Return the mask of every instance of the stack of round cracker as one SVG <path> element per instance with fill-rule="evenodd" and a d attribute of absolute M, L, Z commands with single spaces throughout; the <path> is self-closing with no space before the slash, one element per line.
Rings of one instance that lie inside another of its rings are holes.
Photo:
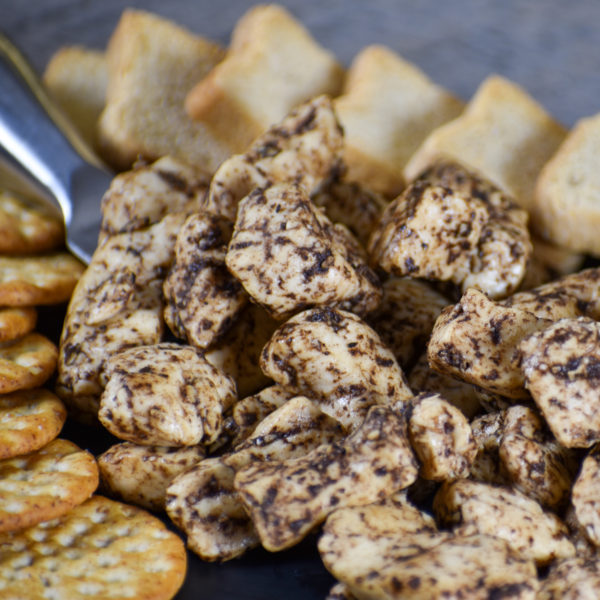
<path fill-rule="evenodd" d="M 185 547 L 179 537 L 169 532 L 159 520 L 145 512 L 100 496 L 91 497 L 99 483 L 98 465 L 93 455 L 70 441 L 57 438 L 68 415 L 64 404 L 54 393 L 43 387 L 55 371 L 58 353 L 56 345 L 44 335 L 35 331 L 38 321 L 38 306 L 67 303 L 84 266 L 64 249 L 64 228 L 58 217 L 7 192 L 0 192 L 0 597 L 23 598 L 133 597 L 161 600 L 171 598 L 183 583 L 186 567 Z"/>

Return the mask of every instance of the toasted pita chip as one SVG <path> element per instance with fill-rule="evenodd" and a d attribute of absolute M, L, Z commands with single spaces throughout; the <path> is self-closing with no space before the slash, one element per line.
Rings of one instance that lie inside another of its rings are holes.
<path fill-rule="evenodd" d="M 597 160 L 600 132 L 600 113 L 593 116 L 579 120 L 554 155 L 543 168 L 537 181 L 535 191 L 535 200 L 532 207 L 533 217 L 540 225 L 540 233 L 547 239 L 573 251 L 590 253 L 600 257 L 600 244 L 597 233 L 600 222 L 600 178 Z"/>

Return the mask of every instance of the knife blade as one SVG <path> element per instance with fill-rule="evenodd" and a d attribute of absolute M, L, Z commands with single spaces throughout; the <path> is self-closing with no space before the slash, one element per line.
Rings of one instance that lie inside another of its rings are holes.
<path fill-rule="evenodd" d="M 114 175 L 98 158 L 51 99 L 28 60 L 4 34 L 0 33 L 0 169 L 6 186 L 37 201 L 49 203 L 61 212 L 65 225 L 67 247 L 83 262 L 88 263 L 97 245 L 101 222 L 100 202 Z"/>

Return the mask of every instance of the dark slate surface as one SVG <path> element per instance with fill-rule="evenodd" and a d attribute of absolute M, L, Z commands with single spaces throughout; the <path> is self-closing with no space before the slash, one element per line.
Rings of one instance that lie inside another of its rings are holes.
<path fill-rule="evenodd" d="M 467 100 L 486 76 L 494 71 L 521 84 L 557 118 L 569 127 L 579 118 L 600 112 L 600 3 L 595 0 L 508 0 L 489 2 L 482 0 L 454 0 L 450 2 L 435 0 L 282 0 L 322 44 L 334 51 L 346 66 L 361 48 L 372 43 L 386 44 L 419 66 L 435 80 Z M 254 3 L 235 0 L 155 0 L 125 2 L 121 0 L 0 0 L 0 28 L 22 47 L 38 71 L 42 71 L 49 58 L 61 45 L 81 43 L 96 48 L 103 48 L 124 7 L 133 6 L 162 14 L 198 33 L 225 43 L 237 18 Z M 310 538 L 298 548 L 276 555 L 257 550 L 238 560 L 223 564 L 205 564 L 190 554 L 189 575 L 177 599 L 245 600 L 294 599 L 310 600 L 324 597 L 332 581 L 318 559 L 314 538 Z M 69 434 L 88 444 L 90 434 L 70 425 Z"/>

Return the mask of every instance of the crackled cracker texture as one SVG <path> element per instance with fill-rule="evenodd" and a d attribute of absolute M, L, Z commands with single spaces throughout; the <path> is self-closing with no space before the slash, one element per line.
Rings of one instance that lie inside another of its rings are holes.
<path fill-rule="evenodd" d="M 33 332 L 17 340 L 0 346 L 0 393 L 7 393 L 18 390 L 35 388 L 44 384 L 52 374 L 57 364 L 58 351 L 54 343 L 41 334 Z"/>
<path fill-rule="evenodd" d="M 66 419 L 67 413 L 65 407 L 58 397 L 48 390 L 40 388 L 38 389 L 26 390 L 0 395 L 0 459 L 23 455 L 43 447 L 58 435 Z"/>
<path fill-rule="evenodd" d="M 4 532 L 18 530 L 62 515 L 91 496 L 98 484 L 98 468 L 94 457 L 71 442 L 58 438 L 39 450 L 26 455 L 7 459 L 0 461 L 0 531 Z"/>
<path fill-rule="evenodd" d="M 183 543 L 177 535 L 167 530 L 163 523 L 145 511 L 96 495 L 60 518 L 51 520 L 17 533 L 0 535 L 0 596 L 10 598 L 28 598 L 32 600 L 62 600 L 66 598 L 81 600 L 91 597 L 114 600 L 168 600 L 174 596 L 185 578 L 187 559 Z"/>
<path fill-rule="evenodd" d="M 37 321 L 37 310 L 33 307 L 6 307 L 0 309 L 0 342 L 12 341 L 25 335 L 33 330 Z"/>
<path fill-rule="evenodd" d="M 40 253 L 59 248 L 64 242 L 64 226 L 56 212 L 42 204 L 32 204 L 10 192 L 0 190 L 0 254 L 21 254 Z"/>
<path fill-rule="evenodd" d="M 253 139 L 299 104 L 320 94 L 337 94 L 341 87 L 344 71 L 333 54 L 318 44 L 304 27 L 284 8 L 275 4 L 254 6 L 237 22 L 226 57 L 190 90 L 185 102 L 186 109 L 192 118 L 204 125 L 233 152 L 238 152 L 246 147 Z"/>
<path fill-rule="evenodd" d="M 83 264 L 71 255 L 65 252 L 28 257 L 14 256 L 0 256 L 0 305 L 17 306 L 43 305 L 60 303 L 68 300 L 79 278 L 84 270 Z"/>

